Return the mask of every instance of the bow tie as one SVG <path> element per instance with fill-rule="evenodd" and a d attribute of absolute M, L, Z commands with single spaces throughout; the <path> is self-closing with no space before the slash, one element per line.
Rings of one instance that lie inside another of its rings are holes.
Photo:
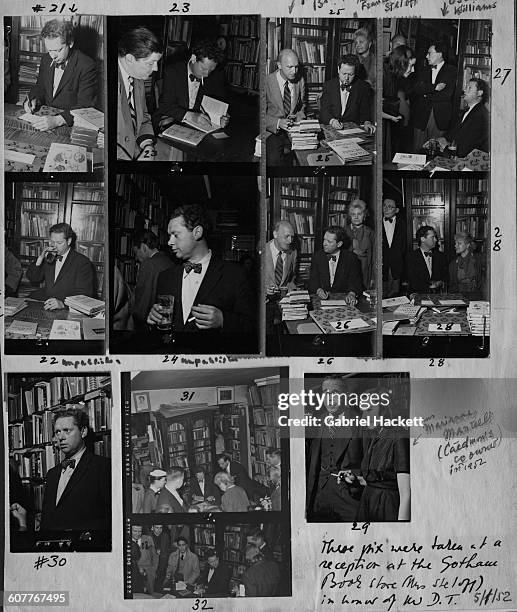
<path fill-rule="evenodd" d="M 386 222 L 393 223 L 394 219 L 393 217 L 387 218 L 389 217 L 384 217 L 384 221 Z"/>
<path fill-rule="evenodd" d="M 183 264 L 185 272 L 188 274 L 193 270 L 195 273 L 200 274 L 202 270 L 202 264 L 200 263 L 193 263 L 189 261 L 187 261 Z"/>
<path fill-rule="evenodd" d="M 201 79 L 197 78 L 194 74 L 190 73 L 189 76 L 190 81 L 195 82 L 193 81 L 201 82 Z"/>
<path fill-rule="evenodd" d="M 340 84 L 340 87 L 341 91 L 347 90 L 345 91 L 350 92 L 352 87 L 351 85 Z"/>
<path fill-rule="evenodd" d="M 62 469 L 63 471 L 67 469 L 67 467 L 71 467 L 73 470 L 77 461 L 74 459 L 66 459 L 61 462 Z"/>
<path fill-rule="evenodd" d="M 55 261 L 62 261 L 63 259 L 63 255 L 58 255 L 55 257 Z"/>
<path fill-rule="evenodd" d="M 437 70 L 438 66 L 437 65 L 433 65 L 435 66 L 432 66 L 432 70 Z"/>
<path fill-rule="evenodd" d="M 328 261 L 334 261 L 334 263 L 337 259 L 336 260 L 336 255 L 327 255 Z"/>
<path fill-rule="evenodd" d="M 424 256 L 425 256 L 429 258 L 432 258 L 432 252 L 433 251 L 423 252 Z"/>

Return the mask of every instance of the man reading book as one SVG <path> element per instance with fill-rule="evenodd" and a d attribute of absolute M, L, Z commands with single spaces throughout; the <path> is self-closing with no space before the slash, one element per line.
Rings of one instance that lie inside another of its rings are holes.
<path fill-rule="evenodd" d="M 66 297 L 79 295 L 94 296 L 94 284 L 95 277 L 94 268 L 90 260 L 85 256 L 77 252 L 74 248 L 76 236 L 70 225 L 65 223 L 60 223 L 50 227 L 50 245 L 44 248 L 35 262 L 30 265 L 27 271 L 27 278 L 34 283 L 44 282 L 44 286 L 33 292 L 30 297 L 39 300 L 44 300 L 44 310 L 56 310 L 65 308 L 64 301 Z"/>

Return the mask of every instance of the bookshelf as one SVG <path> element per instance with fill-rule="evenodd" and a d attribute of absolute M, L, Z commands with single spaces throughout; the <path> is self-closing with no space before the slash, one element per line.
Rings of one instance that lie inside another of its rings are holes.
<path fill-rule="evenodd" d="M 491 79 L 491 41 L 492 33 L 490 20 L 460 20 L 458 25 L 461 46 L 460 61 L 461 73 L 460 71 L 457 87 L 464 91 L 470 78 L 479 78 L 485 81 L 490 85 Z"/>
<path fill-rule="evenodd" d="M 215 418 L 215 426 L 217 431 L 222 431 L 225 439 L 225 453 L 231 454 L 232 459 L 247 466 L 249 453 L 248 434 L 248 415 L 246 406 L 242 404 L 225 404 L 219 406 L 219 411 Z"/>
<path fill-rule="evenodd" d="M 443 252 L 450 242 L 449 233 L 444 230 L 449 226 L 449 193 L 447 181 L 440 179 L 410 179 L 404 182 L 404 193 L 408 217 L 408 239 L 407 244 L 412 245 L 411 250 L 418 248 L 415 236 L 419 227 L 428 225 L 434 228 L 438 239 L 439 250 Z"/>
<path fill-rule="evenodd" d="M 371 182 L 366 177 L 356 176 L 329 177 L 277 178 L 269 180 L 269 195 L 273 203 L 269 208 L 271 233 L 276 220 L 285 219 L 290 221 L 297 235 L 299 260 L 298 279 L 303 282 L 308 282 L 311 257 L 315 251 L 321 248 L 325 226 L 334 225 L 345 227 L 347 220 L 348 206 L 353 199 L 361 198 L 366 202 L 370 211 L 372 211 L 371 194 Z"/>
<path fill-rule="evenodd" d="M 260 54 L 260 18 L 253 15 L 249 16 L 244 15 L 240 16 L 232 16 L 226 24 L 221 24 L 221 29 L 225 31 L 228 40 L 227 55 L 227 60 L 225 64 L 225 73 L 229 84 L 235 91 L 258 95 L 260 74 L 259 66 Z"/>
<path fill-rule="evenodd" d="M 18 104 L 22 104 L 31 88 L 36 83 L 42 56 L 46 53 L 44 43 L 40 36 L 44 24 L 52 19 L 68 20 L 73 22 L 75 46 L 95 60 L 97 64 L 99 93 L 96 104 L 98 108 L 102 110 L 103 98 L 103 62 L 104 52 L 103 47 L 104 17 L 99 15 L 74 15 L 73 17 L 24 15 L 19 17 L 11 17 L 10 64 L 12 83 L 6 97 L 6 101 Z"/>
<path fill-rule="evenodd" d="M 455 191 L 453 198 L 455 203 L 451 225 L 455 233 L 460 232 L 466 232 L 472 236 L 476 245 L 476 251 L 480 253 L 486 253 L 489 249 L 487 242 L 489 235 L 489 211 L 488 207 L 489 197 L 489 183 L 487 179 L 459 179 L 454 183 Z"/>
<path fill-rule="evenodd" d="M 91 433 L 87 438 L 87 445 L 95 454 L 111 457 L 111 421 L 112 413 L 111 380 L 109 375 L 83 376 L 43 376 L 9 375 L 7 382 L 8 433 L 9 455 L 14 461 L 28 499 L 33 501 L 34 517 L 34 525 L 37 530 L 42 506 L 46 472 L 63 459 L 53 440 L 53 418 L 56 411 L 67 408 L 81 408 L 88 416 Z"/>
<path fill-rule="evenodd" d="M 105 239 L 104 200 L 104 183 L 73 183 L 44 182 L 40 183 L 12 183 L 7 189 L 6 221 L 8 230 L 7 243 L 21 262 L 24 274 L 21 281 L 19 293 L 22 298 L 34 289 L 25 276 L 28 267 L 36 259 L 50 239 L 49 229 L 52 225 L 62 222 L 69 223 L 77 235 L 76 250 L 90 259 L 96 270 L 97 296 L 101 298 L 104 294 L 104 263 L 105 259 L 104 244 Z"/>
<path fill-rule="evenodd" d="M 191 549 L 198 555 L 200 563 L 200 570 L 203 571 L 206 566 L 206 555 L 207 551 L 216 547 L 216 529 L 215 525 L 197 525 L 195 526 L 190 526 L 190 542 L 192 546 Z"/>

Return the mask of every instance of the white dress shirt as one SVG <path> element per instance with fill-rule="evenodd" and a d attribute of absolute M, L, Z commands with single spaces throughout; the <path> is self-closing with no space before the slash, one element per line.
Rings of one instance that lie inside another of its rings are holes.
<path fill-rule="evenodd" d="M 431 76 L 432 84 L 435 84 L 438 74 L 445 62 L 441 61 L 440 63 L 436 65 L 436 68 L 432 66 L 431 72 Z"/>
<path fill-rule="evenodd" d="M 396 216 L 394 216 L 393 218 L 392 216 L 392 221 L 387 221 L 383 216 L 383 223 L 388 243 L 389 247 L 391 247 L 394 235 L 396 224 Z"/>
<path fill-rule="evenodd" d="M 56 281 L 61 270 L 63 266 L 70 251 L 70 249 L 68 249 L 62 256 L 61 260 L 56 259 L 55 264 L 55 271 L 54 282 Z"/>
<path fill-rule="evenodd" d="M 347 103 L 350 93 L 348 92 L 346 88 L 345 89 L 341 89 L 341 82 L 340 84 L 340 88 L 341 108 L 341 114 L 343 115 L 345 112 Z"/>
<path fill-rule="evenodd" d="M 57 90 L 64 73 L 64 71 L 66 67 L 67 62 L 55 66 L 54 72 L 53 87 L 53 96 L 55 96 Z"/>
<path fill-rule="evenodd" d="M 126 98 L 130 97 L 129 96 L 129 75 L 119 60 L 118 64 L 121 74 L 126 94 Z"/>
<path fill-rule="evenodd" d="M 465 120 L 467 116 L 478 103 L 479 105 L 479 102 L 476 102 L 473 106 L 469 106 L 468 108 L 464 114 L 462 118 L 461 124 L 462 123 L 465 121 Z"/>
<path fill-rule="evenodd" d="M 187 80 L 189 96 L 189 109 L 194 108 L 195 102 L 199 91 L 200 85 L 203 81 L 197 81 L 197 76 L 195 80 L 190 80 L 190 75 L 193 74 L 191 68 L 191 62 L 189 61 L 187 65 Z"/>
<path fill-rule="evenodd" d="M 87 447 L 83 446 L 83 448 L 78 451 L 72 456 L 68 459 L 75 459 L 75 464 L 74 469 L 70 466 L 63 470 L 62 468 L 56 495 L 56 506 L 59 501 L 67 485 L 70 480 L 72 475 L 84 453 Z"/>
<path fill-rule="evenodd" d="M 197 295 L 199 288 L 206 273 L 212 254 L 210 249 L 205 256 L 200 262 L 202 269 L 200 273 L 195 273 L 192 269 L 188 274 L 185 269 L 183 270 L 182 285 L 182 290 L 181 292 L 182 298 L 183 322 L 186 323 L 190 315 L 191 310 Z"/>
<path fill-rule="evenodd" d="M 210 582 L 215 571 L 215 569 L 211 567 L 208 573 L 207 580 L 208 584 Z"/>
<path fill-rule="evenodd" d="M 338 264 L 340 251 L 338 249 L 337 253 L 333 254 L 333 256 L 337 259 L 334 261 L 331 259 L 328 260 L 329 271 L 330 279 L 330 284 L 331 288 L 334 282 L 335 274 L 337 267 Z"/>
<path fill-rule="evenodd" d="M 432 274 L 432 257 L 433 256 L 429 257 L 425 255 L 425 251 L 422 249 L 420 249 L 425 262 L 428 269 L 429 275 L 431 278 Z"/>

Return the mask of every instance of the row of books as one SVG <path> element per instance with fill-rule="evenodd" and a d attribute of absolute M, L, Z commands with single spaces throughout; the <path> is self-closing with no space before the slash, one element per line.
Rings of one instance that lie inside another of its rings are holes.
<path fill-rule="evenodd" d="M 96 432 L 111 430 L 112 416 L 112 401 L 111 397 L 104 395 L 99 395 L 99 396 L 86 401 L 76 406 L 76 407 L 81 409 L 88 417 L 88 422 L 91 429 Z"/>
<path fill-rule="evenodd" d="M 487 66 L 486 69 L 479 69 L 471 67 L 465 67 L 463 74 L 463 81 L 462 85 L 464 90 L 468 83 L 471 79 L 476 78 L 484 80 L 490 83 L 491 77 L 491 70 L 490 66 Z"/>
<path fill-rule="evenodd" d="M 305 200 L 288 200 L 282 199 L 280 202 L 282 208 L 286 210 L 294 208 L 298 209 L 300 208 L 313 209 L 315 203 Z"/>
<path fill-rule="evenodd" d="M 491 65 L 491 58 L 482 56 L 483 57 L 478 57 L 472 58 L 466 57 L 464 61 L 464 65 L 468 66 L 473 69 L 478 68 L 485 68 L 490 69 Z"/>
<path fill-rule="evenodd" d="M 228 51 L 228 57 L 230 61 L 237 60 L 248 63 L 253 62 L 256 64 L 259 60 L 260 52 L 260 39 L 238 38 L 229 40 Z"/>
<path fill-rule="evenodd" d="M 272 406 L 264 408 L 253 408 L 253 421 L 255 426 L 261 426 L 276 427 L 278 424 L 275 419 L 274 411 Z M 272 404 L 277 402 L 278 389 L 276 386 L 275 389 L 271 391 L 271 397 L 268 397 L 264 404 Z M 259 441 L 258 435 L 264 436 L 265 432 L 256 430 L 255 434 L 257 443 L 262 444 L 266 444 L 266 438 L 261 438 Z M 290 305 L 304 303 L 305 300 L 299 299 L 299 295 L 296 300 L 289 300 Z M 274 445 L 273 441 L 272 443 L 267 445 Z"/>
<path fill-rule="evenodd" d="M 188 19 L 176 17 L 168 20 L 168 33 L 167 31 L 169 41 L 179 41 L 184 42 L 188 47 L 190 44 L 191 37 L 192 31 L 192 21 Z"/>
<path fill-rule="evenodd" d="M 457 186 L 458 194 L 461 192 L 486 192 L 488 188 L 488 181 L 485 179 L 466 179 L 462 178 L 457 180 Z M 486 196 L 486 193 L 481 194 Z"/>
<path fill-rule="evenodd" d="M 169 431 L 168 434 L 168 441 L 170 445 L 174 445 L 186 443 L 186 432 L 184 431 L 173 432 Z"/>
<path fill-rule="evenodd" d="M 122 276 L 126 282 L 133 285 L 136 284 L 137 270 L 136 265 L 134 261 L 123 261 L 117 258 L 117 266 Z"/>
<path fill-rule="evenodd" d="M 256 455 L 261 461 L 265 461 L 266 459 L 265 453 L 267 448 L 276 448 L 279 444 L 279 439 L 277 434 L 278 430 L 277 427 L 279 423 L 275 423 L 275 429 L 262 429 L 264 430 L 257 429 L 255 432 L 255 441 L 258 446 L 256 448 Z M 274 413 L 273 418 L 274 420 Z"/>
<path fill-rule="evenodd" d="M 243 539 L 240 527 L 227 527 L 224 534 L 224 540 L 225 554 L 229 552 L 233 552 L 240 549 L 243 542 Z"/>
<path fill-rule="evenodd" d="M 24 240 L 22 239 L 19 246 L 19 252 L 20 256 L 24 256 L 34 258 L 38 257 L 43 250 L 45 246 L 45 242 L 42 240 Z"/>
<path fill-rule="evenodd" d="M 444 236 L 444 222 L 443 217 L 439 217 L 435 215 L 421 215 L 417 218 L 413 218 L 412 220 L 413 234 L 414 237 L 418 228 L 426 225 L 434 228 L 438 239 L 441 240 Z"/>
<path fill-rule="evenodd" d="M 225 68 L 225 70 L 228 81 L 234 85 L 254 90 L 258 90 L 259 86 L 259 73 L 257 70 L 256 64 L 245 64 L 232 62 L 228 62 Z"/>
<path fill-rule="evenodd" d="M 480 217 L 468 217 L 470 218 L 456 219 L 456 232 L 465 232 L 469 234 L 475 238 L 479 239 L 488 237 L 488 220 L 484 218 Z"/>
<path fill-rule="evenodd" d="M 25 85 L 21 82 L 19 82 L 18 87 L 18 96 L 17 105 L 23 105 L 24 101 L 27 99 L 31 88 L 29 85 Z"/>
<path fill-rule="evenodd" d="M 61 459 L 61 454 L 59 450 L 51 445 L 48 445 L 40 449 L 37 449 L 33 452 L 13 452 L 12 455 L 17 465 L 19 474 L 22 479 L 27 478 L 44 478 L 49 469 L 55 466 Z"/>
<path fill-rule="evenodd" d="M 260 35 L 260 21 L 258 17 L 254 16 L 240 16 L 238 17 L 233 17 L 230 22 L 228 32 L 232 36 L 245 36 L 258 38 Z"/>
<path fill-rule="evenodd" d="M 281 210 L 282 219 L 287 219 L 293 226 L 297 234 L 305 234 L 314 235 L 314 215 L 305 214 L 292 212 Z"/>
<path fill-rule="evenodd" d="M 41 414 L 33 414 L 22 422 L 9 424 L 9 449 L 21 449 L 51 442 L 53 437 L 53 411 L 46 411 Z"/>
<path fill-rule="evenodd" d="M 202 465 L 204 466 L 211 465 L 213 460 L 212 452 L 208 451 L 195 451 L 194 456 L 195 465 L 198 466 Z"/>
<path fill-rule="evenodd" d="M 189 465 L 187 456 L 182 454 L 182 449 L 175 449 L 179 452 L 169 454 L 170 465 L 186 468 L 189 468 Z"/>
<path fill-rule="evenodd" d="M 301 254 L 310 254 L 314 253 L 315 247 L 315 238 L 307 236 L 298 236 L 299 241 L 300 251 Z"/>
<path fill-rule="evenodd" d="M 319 64 L 324 66 L 326 59 L 326 51 L 327 47 L 326 42 L 319 42 L 303 40 L 298 38 L 293 35 L 292 40 L 293 49 L 296 52 L 302 63 Z"/>
<path fill-rule="evenodd" d="M 77 224 L 76 231 L 78 241 L 79 240 L 87 241 L 104 242 L 104 233 L 106 225 L 104 217 L 98 214 L 82 214 L 81 224 Z"/>
<path fill-rule="evenodd" d="M 491 33 L 490 21 L 484 20 L 469 20 L 466 22 L 467 32 L 467 39 L 473 39 L 479 41 L 489 41 Z"/>
<path fill-rule="evenodd" d="M 76 247 L 76 251 L 82 254 L 95 263 L 104 263 L 104 245 L 89 245 L 77 243 Z"/>
<path fill-rule="evenodd" d="M 341 227 L 345 227 L 350 220 L 348 213 L 344 212 L 345 213 L 329 213 L 328 219 L 329 221 L 329 225 Z"/>
<path fill-rule="evenodd" d="M 304 72 L 305 79 L 306 83 L 312 84 L 317 83 L 323 83 L 326 79 L 326 66 L 307 66 Z"/>
<path fill-rule="evenodd" d="M 111 438 L 109 434 L 103 434 L 101 439 L 94 442 L 93 446 L 95 454 L 101 456 L 107 457 L 111 457 Z"/>
<path fill-rule="evenodd" d="M 465 53 L 475 55 L 491 55 L 491 47 L 488 42 L 472 41 L 467 41 Z"/>
<path fill-rule="evenodd" d="M 314 184 L 309 186 L 305 182 L 304 184 L 298 183 L 281 183 L 281 195 L 295 197 L 315 198 L 314 192 L 316 188 L 316 184 L 314 181 Z"/>
<path fill-rule="evenodd" d="M 210 438 L 210 429 L 207 425 L 203 427 L 193 428 L 192 435 L 193 433 L 193 439 L 196 440 L 206 440 Z"/>
<path fill-rule="evenodd" d="M 260 404 L 265 405 L 277 405 L 280 380 L 279 375 L 274 375 L 254 380 L 256 389 L 257 389 L 260 399 Z M 270 424 L 267 421 L 266 424 Z"/>
<path fill-rule="evenodd" d="M 195 543 L 199 545 L 210 546 L 215 547 L 215 529 L 212 527 L 199 527 L 195 526 L 194 529 L 194 539 Z"/>
<path fill-rule="evenodd" d="M 59 186 L 46 184 L 44 185 L 24 184 L 22 191 L 22 198 L 27 199 L 59 199 L 60 195 L 60 190 Z M 40 203 L 43 205 L 52 207 L 56 204 L 50 203 Z M 47 208 L 46 210 L 51 210 L 51 208 Z"/>
<path fill-rule="evenodd" d="M 21 211 L 20 218 L 20 222 L 21 234 L 24 236 L 49 236 L 50 227 L 57 222 L 57 211 L 52 215 L 47 215 L 41 216 L 25 211 Z"/>
<path fill-rule="evenodd" d="M 337 191 L 331 192 L 329 199 L 329 203 L 331 203 L 332 207 L 336 209 L 343 210 L 348 208 L 348 204 L 352 201 L 358 197 L 358 192 L 354 190 L 348 191 Z M 345 202 L 344 208 L 335 201 L 341 202 Z"/>
<path fill-rule="evenodd" d="M 480 215 L 480 216 L 488 214 L 488 207 L 474 206 L 468 207 L 464 206 L 460 206 L 456 205 L 456 213 L 458 216 L 463 215 Z"/>
<path fill-rule="evenodd" d="M 33 33 L 29 34 L 25 33 L 19 33 L 19 45 L 20 51 L 26 51 L 42 53 L 46 53 L 44 42 L 38 33 Z M 38 70 L 38 64 L 33 65 L 20 65 L 20 79 L 22 79 L 22 69 L 29 71 L 33 71 L 37 78 Z"/>

